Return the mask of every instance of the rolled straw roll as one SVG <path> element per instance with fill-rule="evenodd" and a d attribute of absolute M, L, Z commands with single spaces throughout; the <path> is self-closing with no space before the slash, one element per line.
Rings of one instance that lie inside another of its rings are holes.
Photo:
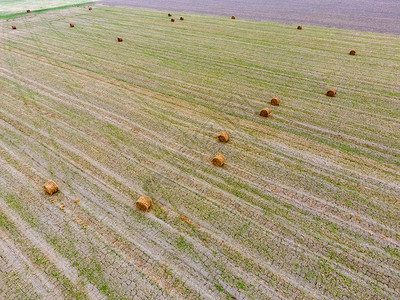
<path fill-rule="evenodd" d="M 271 105 L 275 106 L 279 106 L 280 104 L 280 98 L 276 97 L 273 97 L 271 100 Z"/>
<path fill-rule="evenodd" d="M 265 117 L 269 117 L 269 116 L 271 112 L 271 110 L 267 107 L 266 107 L 262 109 L 260 113 L 260 116 Z"/>
<path fill-rule="evenodd" d="M 334 89 L 329 89 L 326 94 L 326 95 L 330 97 L 334 97 L 336 94 L 336 90 Z"/>
<path fill-rule="evenodd" d="M 222 154 L 218 153 L 214 156 L 214 157 L 212 161 L 213 165 L 220 167 L 223 166 L 226 161 L 225 157 Z"/>
<path fill-rule="evenodd" d="M 50 195 L 51 195 L 57 192 L 58 191 L 58 187 L 56 183 L 52 180 L 49 180 L 49 181 L 45 183 L 43 187 L 46 192 Z"/>
<path fill-rule="evenodd" d="M 152 199 L 144 195 L 141 195 L 136 202 L 136 206 L 139 210 L 146 211 L 151 207 L 152 203 Z"/>
<path fill-rule="evenodd" d="M 228 142 L 230 138 L 229 133 L 226 131 L 221 131 L 218 137 L 219 141 L 224 142 Z"/>

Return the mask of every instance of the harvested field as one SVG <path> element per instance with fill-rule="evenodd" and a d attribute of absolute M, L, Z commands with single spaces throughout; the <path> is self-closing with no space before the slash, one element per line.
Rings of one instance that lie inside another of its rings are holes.
<path fill-rule="evenodd" d="M 185 21 L 171 24 L 165 11 L 95 5 L 92 11 L 84 7 L 24 15 L 11 21 L 19 30 L 12 30 L 8 20 L 0 20 L 0 298 L 91 299 L 227 299 L 277 299 L 286 298 L 309 299 L 397 299 L 400 290 L 400 36 L 360 32 L 310 26 L 301 31 L 290 25 L 196 14 L 185 14 Z M 269 99 L 278 95 L 283 101 L 268 118 L 259 117 L 260 109 L 270 105 Z M 152 198 L 152 204 L 147 213 L 136 209 L 136 202 L 142 194 Z M 50 178 L 58 184 L 59 191 L 50 196 L 42 188 Z M 218 152 L 228 158 L 224 167 L 216 167 L 209 161 Z M 215 136 L 223 128 L 233 136 L 229 143 L 221 143 Z M 333 98 L 325 97 L 330 87 L 336 87 L 339 93 Z M 79 25 L 72 31 L 67 25 L 72 22 Z M 357 56 L 348 55 L 352 48 L 357 49 Z M 116 42 L 117 35 L 125 38 L 123 43 Z"/>
<path fill-rule="evenodd" d="M 398 0 L 304 0 L 247 0 L 243 1 L 233 0 L 167 0 L 100 0 L 100 3 L 111 5 L 120 5 L 142 7 L 165 10 L 171 10 L 212 14 L 216 14 L 228 16 L 235 15 L 236 17 L 257 20 L 267 20 L 288 23 L 300 23 L 342 28 L 379 32 L 400 34 L 400 6 Z"/>

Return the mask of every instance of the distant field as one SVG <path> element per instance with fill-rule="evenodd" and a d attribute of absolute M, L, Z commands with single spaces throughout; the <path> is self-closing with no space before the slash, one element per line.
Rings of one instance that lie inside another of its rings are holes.
<path fill-rule="evenodd" d="M 400 48 L 400 36 L 309 26 L 300 31 L 291 25 L 188 13 L 172 13 L 177 20 L 173 24 L 165 11 L 97 5 L 93 11 L 78 7 L 23 16 L 10 21 L 0 19 L 0 299 L 7 299 L 328 299 L 397 299 L 400 292 Z M 139 194 L 146 194 L 154 200 L 154 207 L 147 213 L 138 212 L 134 206 Z M 60 192 L 52 196 L 45 195 L 42 186 L 50 178 L 60 185 Z M 228 162 L 220 169 L 209 162 L 217 151 L 226 156 Z M 221 129 L 231 132 L 231 141 L 224 145 L 215 138 Z M 261 118 L 258 113 L 266 105 L 273 110 L 270 118 Z M 280 107 L 272 107 L 268 102 L 274 95 L 282 98 Z M 329 98 L 323 94 L 332 87 L 338 90 L 336 98 Z M 356 56 L 347 55 L 352 48 L 358 52 Z M 118 35 L 125 40 L 117 43 Z"/>
<path fill-rule="evenodd" d="M 310 24 L 342 28 L 346 28 L 369 31 L 400 34 L 400 5 L 399 0 L 296 0 L 184 0 L 100 0 L 101 3 L 113 5 L 127 5 L 157 9 L 184 11 L 224 15 L 257 20 L 267 20 L 288 23 Z"/>
<path fill-rule="evenodd" d="M 32 11 L 42 10 L 46 9 L 59 7 L 72 5 L 85 3 L 90 2 L 95 2 L 96 0 L 91 1 L 77 0 L 0 0 L 0 17 L 3 17 L 18 13 L 24 12 L 29 9 Z"/>

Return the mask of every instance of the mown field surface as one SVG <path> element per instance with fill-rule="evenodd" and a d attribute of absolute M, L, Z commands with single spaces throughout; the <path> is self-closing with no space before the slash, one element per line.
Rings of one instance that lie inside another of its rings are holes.
<path fill-rule="evenodd" d="M 367 31 L 400 34 L 400 6 L 398 0 L 306 0 L 299 1 L 295 0 L 204 0 L 201 1 L 195 0 L 98 0 L 102 3 L 109 5 L 129 5 L 157 9 L 217 14 L 229 16 L 234 15 L 238 17 L 256 20 L 267 20 L 276 22 L 310 24 L 333 27 L 361 30 Z"/>
<path fill-rule="evenodd" d="M 185 20 L 172 23 L 163 11 L 119 7 L 97 6 L 90 12 L 83 7 L 23 16 L 9 21 L 0 21 L 0 298 L 53 299 L 226 299 L 334 298 L 349 299 L 398 299 L 400 286 L 400 37 L 308 26 L 299 32 L 295 26 L 195 14 L 183 14 Z M 141 193 L 155 200 L 149 213 L 138 212 L 133 205 Z M 41 187 L 48 179 L 56 180 L 61 190 L 50 198 Z M 228 159 L 222 168 L 214 167 L 209 160 L 219 151 Z M 231 141 L 224 145 L 215 139 L 221 129 L 231 132 Z M 271 118 L 262 118 L 257 114 L 265 105 L 272 108 Z M 268 103 L 272 96 L 281 97 L 281 107 L 271 107 Z M 339 91 L 334 99 L 323 95 L 331 86 Z M 118 36 L 125 38 L 121 44 L 115 40 Z M 358 56 L 347 55 L 354 48 Z"/>

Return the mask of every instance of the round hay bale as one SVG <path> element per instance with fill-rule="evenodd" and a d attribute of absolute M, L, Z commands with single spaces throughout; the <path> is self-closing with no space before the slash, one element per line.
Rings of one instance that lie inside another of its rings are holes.
<path fill-rule="evenodd" d="M 270 108 L 266 107 L 262 109 L 260 113 L 260 116 L 265 117 L 269 117 L 269 116 L 271 112 Z"/>
<path fill-rule="evenodd" d="M 70 23 L 70 27 L 73 28 L 74 26 L 74 24 Z"/>
<path fill-rule="evenodd" d="M 26 12 L 29 13 L 32 11 L 28 9 Z"/>
<path fill-rule="evenodd" d="M 152 203 L 152 199 L 144 195 L 141 195 L 136 202 L 136 206 L 139 210 L 146 211 L 151 207 Z"/>
<path fill-rule="evenodd" d="M 122 37 L 118 37 L 117 40 L 119 42 L 123 42 L 123 38 Z"/>
<path fill-rule="evenodd" d="M 222 154 L 218 153 L 217 153 L 212 160 L 212 164 L 219 167 L 223 166 L 226 161 L 225 157 Z"/>
<path fill-rule="evenodd" d="M 273 97 L 271 100 L 271 105 L 275 106 L 279 106 L 280 104 L 280 98 L 278 97 Z"/>
<path fill-rule="evenodd" d="M 302 26 L 300 24 L 297 28 L 298 30 L 302 30 Z"/>
<path fill-rule="evenodd" d="M 88 10 L 91 11 L 92 9 L 92 7 L 89 7 Z"/>
<path fill-rule="evenodd" d="M 234 16 L 232 16 L 231 19 L 236 19 L 236 17 Z"/>
<path fill-rule="evenodd" d="M 58 187 L 56 183 L 52 180 L 50 180 L 44 184 L 43 187 L 46 192 L 50 195 L 51 195 L 57 192 L 58 191 Z"/>
<path fill-rule="evenodd" d="M 327 96 L 331 97 L 335 97 L 336 93 L 336 90 L 332 88 L 328 90 L 326 94 Z"/>
<path fill-rule="evenodd" d="M 354 55 L 352 56 L 356 55 L 356 51 L 355 50 L 351 50 L 349 53 L 349 55 Z"/>
<path fill-rule="evenodd" d="M 183 21 L 185 19 L 183 17 L 179 17 L 181 18 L 179 19 Z"/>
<path fill-rule="evenodd" d="M 173 15 L 169 13 L 168 12 L 168 17 L 171 17 Z"/>
<path fill-rule="evenodd" d="M 175 18 L 174 20 L 172 17 L 171 22 L 175 22 Z"/>
<path fill-rule="evenodd" d="M 228 132 L 226 131 L 221 131 L 218 137 L 218 140 L 221 142 L 228 142 L 230 137 Z"/>
<path fill-rule="evenodd" d="M 12 29 L 15 30 L 16 28 L 16 26 L 12 26 Z"/>

